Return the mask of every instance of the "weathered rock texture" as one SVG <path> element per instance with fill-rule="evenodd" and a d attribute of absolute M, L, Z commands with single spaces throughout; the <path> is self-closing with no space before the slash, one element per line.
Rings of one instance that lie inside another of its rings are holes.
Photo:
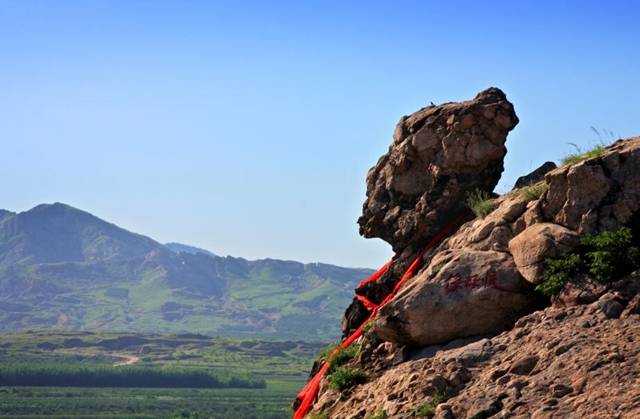
<path fill-rule="evenodd" d="M 359 221 L 361 234 L 367 237 L 379 237 L 389 242 L 396 253 L 394 264 L 380 280 L 355 291 L 378 304 L 393 288 L 412 260 L 429 238 L 436 234 L 454 217 L 463 217 L 463 221 L 473 218 L 465 202 L 468 193 L 477 189 L 491 192 L 497 183 L 503 170 L 503 158 L 506 152 L 505 143 L 507 134 L 519 122 L 512 106 L 500 89 L 488 88 L 469 101 L 428 107 L 401 119 L 396 128 L 392 145 L 389 150 L 370 171 L 367 177 L 367 198 Z M 355 299 L 346 311 L 342 324 L 343 335 L 348 335 L 368 317 L 368 312 L 360 302 Z"/>
<path fill-rule="evenodd" d="M 578 164 L 561 167 L 548 173 L 544 179 L 550 188 L 541 201 L 541 210 L 545 219 L 582 233 L 590 233 L 605 229 L 612 229 L 621 225 L 632 224 L 635 229 L 640 205 L 640 136 L 624 140 L 617 140 L 602 156 L 590 159 Z"/>
<path fill-rule="evenodd" d="M 363 207 L 363 214 L 358 221 L 362 235 L 369 238 L 378 237 L 390 243 L 395 251 L 399 252 L 409 245 L 420 244 L 437 232 L 452 215 L 465 208 L 464 202 L 468 192 L 478 189 L 491 192 L 498 182 L 503 170 L 503 158 L 506 153 L 505 143 L 508 132 L 514 128 L 518 122 L 513 106 L 506 98 L 505 94 L 497 88 L 490 88 L 478 94 L 473 100 L 427 107 L 401 119 L 394 132 L 393 142 L 388 151 L 369 172 L 367 179 L 367 198 Z"/>
<path fill-rule="evenodd" d="M 560 257 L 576 247 L 579 243 L 579 235 L 575 232 L 557 224 L 549 223 L 538 223 L 527 228 L 508 242 L 509 251 L 512 255 L 518 269 L 525 279 L 533 283 L 537 283 L 539 276 L 542 272 L 543 268 L 543 261 L 548 257 Z"/>
<path fill-rule="evenodd" d="M 431 346 L 411 351 L 389 344 L 380 344 L 367 358 L 359 361 L 370 377 L 368 382 L 342 394 L 324 387 L 315 406 L 316 412 L 323 412 L 330 418 L 363 418 L 384 412 L 391 418 L 415 418 L 414 411 L 420 406 L 433 400 L 435 395 L 443 395 L 450 398 L 436 409 L 436 418 L 619 418 L 640 418 L 640 316 L 637 304 L 622 300 L 618 302 L 605 295 L 590 305 L 581 305 L 563 308 L 553 307 L 522 317 L 511 331 L 473 342 L 458 340 L 443 346 Z M 607 313 L 607 302 L 611 305 L 619 304 L 623 310 L 611 318 Z"/>
<path fill-rule="evenodd" d="M 548 190 L 535 200 L 516 190 L 495 200 L 496 209 L 486 217 L 465 223 L 432 254 L 425 259 L 425 266 L 399 293 L 391 302 L 381 309 L 373 325 L 375 336 L 399 344 L 428 345 L 477 334 L 494 333 L 505 329 L 519 317 L 532 311 L 539 303 L 539 296 L 532 291 L 532 285 L 537 283 L 545 257 L 558 257 L 574 249 L 579 243 L 579 235 L 631 224 L 637 229 L 640 204 L 640 137 L 614 143 L 602 156 L 570 166 L 559 168 L 545 175 Z M 599 173 L 599 178 L 582 178 L 574 173 Z M 490 272 L 493 278 L 487 279 Z"/>
<path fill-rule="evenodd" d="M 494 209 L 489 215 L 466 222 L 424 258 L 424 266 L 378 314 L 368 332 L 361 338 L 362 354 L 352 363 L 368 373 L 368 382 L 338 395 L 324 383 L 315 409 L 333 418 L 361 418 L 384 411 L 390 418 L 413 418 L 415 408 L 431 401 L 438 393 L 450 398 L 437 409 L 436 418 L 520 417 L 525 418 L 567 417 L 571 418 L 640 417 L 640 272 L 604 286 L 585 276 L 566 286 L 550 307 L 532 290 L 540 275 L 543 258 L 561 256 L 579 245 L 579 235 L 629 226 L 640 235 L 640 137 L 614 142 L 602 155 L 547 172 L 536 197 L 519 189 L 494 199 Z M 396 257 L 401 263 L 388 276 L 396 275 L 416 253 L 423 238 L 444 226 L 438 207 L 427 209 L 431 202 L 443 205 L 451 214 L 456 208 L 443 191 L 458 192 L 488 185 L 451 173 L 445 176 L 447 187 L 439 190 L 432 181 L 449 167 L 447 158 L 434 156 L 435 166 L 418 157 L 414 143 L 431 138 L 422 128 L 456 131 L 453 127 L 432 122 L 415 125 L 413 116 L 402 120 L 393 146 L 368 176 L 368 198 L 361 223 L 365 235 L 383 237 L 401 251 Z M 501 98 L 497 109 L 512 109 L 499 90 L 489 89 L 467 104 L 450 104 L 423 110 L 414 115 L 437 118 L 451 109 L 466 109 L 484 95 Z M 437 137 L 435 154 L 445 154 L 445 135 Z M 491 177 L 502 163 L 499 155 L 486 169 Z M 487 130 L 485 119 L 477 127 L 457 122 L 472 132 Z M 411 167 L 439 168 L 422 177 Z M 409 172 L 416 183 L 397 180 Z M 477 110 L 472 113 L 474 123 L 478 123 Z"/>
<path fill-rule="evenodd" d="M 434 257 L 430 270 L 425 270 L 398 294 L 393 302 L 382 308 L 374 324 L 374 332 L 379 339 L 407 345 L 422 346 L 445 343 L 458 338 L 500 332 L 511 326 L 519 317 L 531 311 L 535 303 L 535 296 L 529 290 L 528 283 L 521 277 L 512 259 L 507 254 L 492 250 L 455 249 L 441 252 Z M 433 276 L 433 270 L 437 267 L 438 271 Z"/>

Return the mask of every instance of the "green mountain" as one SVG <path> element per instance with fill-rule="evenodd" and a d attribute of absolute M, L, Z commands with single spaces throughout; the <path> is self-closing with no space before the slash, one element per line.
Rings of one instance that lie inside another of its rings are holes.
<path fill-rule="evenodd" d="M 339 316 L 351 299 L 353 289 L 358 281 L 372 272 L 367 269 L 352 269 L 317 263 L 310 264 L 270 259 L 251 261 L 242 258 L 217 256 L 203 250 L 183 245 L 163 245 L 145 236 L 130 232 L 85 212 L 56 202 L 50 205 L 41 205 L 19 214 L 0 209 L 0 332 L 57 328 L 63 329 L 165 333 L 200 333 L 213 335 L 270 337 L 284 339 L 329 339 L 339 336 Z"/>

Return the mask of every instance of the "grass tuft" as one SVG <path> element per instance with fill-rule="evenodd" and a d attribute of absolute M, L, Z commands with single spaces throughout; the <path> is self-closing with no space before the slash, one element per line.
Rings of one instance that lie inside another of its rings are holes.
<path fill-rule="evenodd" d="M 416 417 L 426 417 L 430 418 L 435 416 L 436 409 L 438 405 L 446 401 L 447 397 L 441 394 L 436 394 L 430 402 L 422 404 L 415 409 L 414 413 Z"/>
<path fill-rule="evenodd" d="M 338 367 L 329 377 L 328 381 L 329 387 L 335 390 L 341 391 L 355 385 L 363 383 L 366 379 L 366 375 L 362 370 L 358 368 L 342 367 Z"/>
<path fill-rule="evenodd" d="M 483 218 L 485 217 L 495 209 L 495 204 L 488 192 L 477 189 L 476 190 L 468 194 L 466 202 L 468 206 L 478 218 Z"/>
<path fill-rule="evenodd" d="M 542 195 L 542 194 L 548 190 L 548 184 L 543 182 L 523 187 L 518 190 L 518 194 L 527 201 L 531 201 L 539 199 Z"/>
<path fill-rule="evenodd" d="M 606 149 L 603 145 L 599 144 L 590 149 L 586 151 L 582 151 L 576 144 L 572 144 L 576 149 L 576 153 L 569 154 L 561 159 L 561 165 L 573 165 L 589 159 L 602 156 L 605 153 Z"/>
<path fill-rule="evenodd" d="M 328 371 L 329 374 L 333 373 L 337 368 L 342 366 L 358 356 L 361 349 L 361 345 L 355 343 L 340 351 L 331 361 Z"/>

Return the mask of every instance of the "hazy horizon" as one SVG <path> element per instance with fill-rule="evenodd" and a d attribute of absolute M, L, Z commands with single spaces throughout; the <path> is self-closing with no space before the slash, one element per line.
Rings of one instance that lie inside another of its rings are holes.
<path fill-rule="evenodd" d="M 468 1 L 454 4 L 403 2 L 384 5 L 368 3 L 228 3 L 191 2 L 187 5 L 162 2 L 0 2 L 0 105 L 3 151 L 0 155 L 0 174 L 6 181 L 0 208 L 20 212 L 42 203 L 62 202 L 160 242 L 178 242 L 249 259 L 271 258 L 375 268 L 392 255 L 388 244 L 359 237 L 356 223 L 365 197 L 365 174 L 391 142 L 391 134 L 399 118 L 429 104 L 469 99 L 491 85 L 504 90 L 521 120 L 508 139 L 505 171 L 496 191 L 508 191 L 516 178 L 548 160 L 557 160 L 572 150 L 569 141 L 586 147 L 600 140 L 590 126 L 625 137 L 639 134 L 637 98 L 640 83 L 639 4 L 632 2 L 495 2 L 493 7 Z"/>

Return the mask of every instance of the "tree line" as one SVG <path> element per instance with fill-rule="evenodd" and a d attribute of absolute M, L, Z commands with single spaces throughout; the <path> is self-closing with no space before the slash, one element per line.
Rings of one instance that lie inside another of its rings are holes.
<path fill-rule="evenodd" d="M 45 386 L 68 387 L 149 387 L 177 388 L 181 387 L 192 388 L 265 388 L 266 384 L 264 380 L 245 377 L 220 377 L 208 371 L 185 369 L 133 366 L 71 365 L 41 364 L 15 364 L 13 365 L 0 365 L 0 386 Z"/>

